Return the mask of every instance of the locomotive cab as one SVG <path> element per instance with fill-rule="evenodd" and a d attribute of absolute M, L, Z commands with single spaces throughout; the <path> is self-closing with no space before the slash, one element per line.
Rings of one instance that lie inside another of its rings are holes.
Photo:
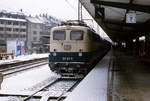
<path fill-rule="evenodd" d="M 50 37 L 49 64 L 51 70 L 55 72 L 63 75 L 66 74 L 85 74 L 89 72 L 90 69 L 91 71 L 92 66 L 91 66 L 94 62 L 98 60 L 98 58 L 103 56 L 108 50 L 109 46 L 105 40 L 104 40 L 97 34 L 87 26 L 75 25 L 77 26 L 71 25 L 69 25 L 64 26 L 59 26 L 52 28 Z"/>
<path fill-rule="evenodd" d="M 50 51 L 49 58 L 50 68 L 55 71 L 60 72 L 64 71 L 65 72 L 81 72 L 79 71 L 82 65 L 83 70 L 80 71 L 85 71 L 84 68 L 85 63 L 88 63 L 90 58 L 90 54 L 89 52 L 91 49 L 90 43 L 91 43 L 89 38 L 87 34 L 87 28 L 85 27 L 82 28 L 77 26 L 69 27 L 63 26 L 59 26 L 61 27 L 53 28 L 51 32 L 50 43 Z"/>

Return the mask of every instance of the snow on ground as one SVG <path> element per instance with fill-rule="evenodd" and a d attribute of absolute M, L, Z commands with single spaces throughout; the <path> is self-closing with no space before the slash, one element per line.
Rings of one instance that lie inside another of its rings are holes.
<path fill-rule="evenodd" d="M 0 92 L 3 90 L 5 91 L 9 90 L 7 91 L 22 91 L 28 88 L 32 88 L 32 86 L 36 85 L 41 82 L 47 80 L 45 79 L 57 77 L 57 75 L 55 73 L 51 72 L 48 66 L 49 65 L 46 65 L 44 66 L 30 70 L 27 71 L 19 74 L 17 74 L 14 76 L 8 78 L 4 78 Z"/>
<path fill-rule="evenodd" d="M 0 65 L 3 64 L 8 64 L 14 62 L 24 61 L 36 59 L 41 58 L 48 57 L 48 53 L 44 53 L 46 54 L 35 54 L 27 55 L 23 55 L 15 57 L 13 58 L 15 59 L 8 58 L 10 59 L 4 60 L 0 60 Z"/>
<path fill-rule="evenodd" d="M 0 94 L 5 94 L 12 95 L 10 94 L 20 95 L 18 94 L 26 95 L 30 95 L 34 93 L 37 89 L 38 89 L 40 88 L 33 89 L 29 89 L 34 87 L 38 84 L 39 84 L 44 81 L 48 81 L 44 83 L 48 84 L 47 83 L 47 82 L 56 78 L 60 76 L 56 74 L 51 71 L 50 70 L 48 66 L 49 65 L 44 65 L 46 66 L 41 66 L 41 67 L 26 71 L 27 72 L 23 72 L 15 75 L 8 78 L 9 77 L 4 78 L 2 85 L 2 87 L 0 91 Z M 0 99 L 0 101 L 22 101 L 21 98 L 22 97 L 5 96 L 1 96 Z"/>

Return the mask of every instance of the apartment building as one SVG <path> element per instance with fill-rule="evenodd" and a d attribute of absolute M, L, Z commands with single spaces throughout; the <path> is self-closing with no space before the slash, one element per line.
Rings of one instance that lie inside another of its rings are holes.
<path fill-rule="evenodd" d="M 12 53 L 12 52 L 17 55 L 22 54 L 21 52 L 24 51 L 23 54 L 25 51 L 25 46 L 21 46 L 21 45 L 25 45 L 26 41 L 27 33 L 27 22 L 25 18 L 25 16 L 21 11 L 19 12 L 9 12 L 5 10 L 1 10 L 3 11 L 0 11 L 0 52 L 8 52 Z M 24 49 L 20 48 L 23 47 Z M 14 45 L 12 44 L 13 42 L 14 44 Z M 12 47 L 7 47 L 10 46 Z M 11 42 L 11 46 L 10 44 Z M 18 50 L 17 48 L 18 46 Z"/>
<path fill-rule="evenodd" d="M 28 30 L 27 31 L 28 35 L 27 36 L 27 43 L 28 49 L 30 53 L 40 53 L 41 51 L 42 44 L 41 40 L 41 36 L 40 36 L 42 33 L 44 26 L 43 22 L 37 18 L 35 17 L 26 17 L 27 21 Z"/>
<path fill-rule="evenodd" d="M 61 21 L 53 17 L 49 16 L 45 14 L 46 15 L 42 15 L 33 17 L 30 17 L 32 16 L 26 17 L 27 21 L 27 37 L 28 35 L 27 39 L 27 43 L 28 49 L 30 53 L 39 53 L 48 52 L 49 50 L 50 34 L 51 28 L 60 24 L 61 22 Z"/>
<path fill-rule="evenodd" d="M 5 10 L 0 10 L 0 52 L 14 53 L 16 56 L 28 53 L 37 53 L 48 52 L 49 50 L 50 32 L 51 28 L 60 24 L 62 22 L 54 17 L 50 16 L 49 16 L 46 14 L 41 15 L 33 17 L 31 16 L 27 16 L 21 11 L 17 12 Z"/>

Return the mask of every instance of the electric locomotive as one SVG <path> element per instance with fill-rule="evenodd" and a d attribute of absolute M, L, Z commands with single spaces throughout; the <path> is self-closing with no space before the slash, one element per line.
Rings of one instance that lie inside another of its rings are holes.
<path fill-rule="evenodd" d="M 52 28 L 50 37 L 49 64 L 50 69 L 55 72 L 61 74 L 86 74 L 91 68 L 92 63 L 96 61 L 99 57 L 101 57 L 108 51 L 110 47 L 110 43 L 103 39 L 90 28 L 84 24 L 82 23 L 72 24 L 68 23 L 70 24 L 58 26 L 53 28 Z"/>

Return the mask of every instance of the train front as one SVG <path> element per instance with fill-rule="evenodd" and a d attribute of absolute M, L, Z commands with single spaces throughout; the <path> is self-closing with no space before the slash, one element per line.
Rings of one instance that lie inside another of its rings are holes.
<path fill-rule="evenodd" d="M 87 71 L 87 66 L 86 66 L 89 62 L 91 55 L 90 51 L 91 47 L 89 38 L 87 34 L 87 28 L 82 26 L 59 26 L 54 28 L 53 28 L 51 32 L 50 43 L 49 63 L 50 69 L 55 72 L 61 74 L 75 73 L 79 74 L 86 73 Z"/>

